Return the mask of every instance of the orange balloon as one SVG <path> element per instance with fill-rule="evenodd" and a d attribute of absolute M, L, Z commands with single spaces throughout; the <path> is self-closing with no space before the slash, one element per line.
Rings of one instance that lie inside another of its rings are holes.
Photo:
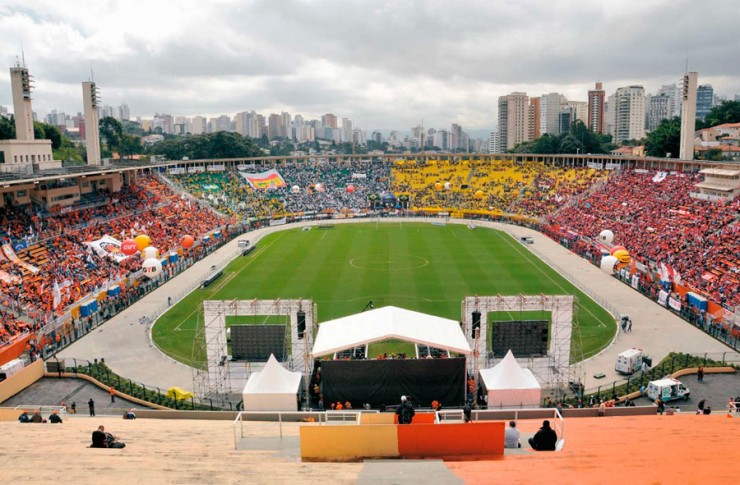
<path fill-rule="evenodd" d="M 190 248 L 192 247 L 194 243 L 194 239 L 191 235 L 186 235 L 182 237 L 181 242 L 182 247 L 186 248 Z"/>
<path fill-rule="evenodd" d="M 135 237 L 134 240 L 139 251 L 142 251 L 151 244 L 151 239 L 146 235 L 141 234 Z"/>
<path fill-rule="evenodd" d="M 626 251 L 626 248 L 623 246 L 621 246 L 617 245 L 619 246 L 615 246 L 610 250 L 610 254 L 613 255 L 614 255 L 614 253 L 621 250 Z"/>

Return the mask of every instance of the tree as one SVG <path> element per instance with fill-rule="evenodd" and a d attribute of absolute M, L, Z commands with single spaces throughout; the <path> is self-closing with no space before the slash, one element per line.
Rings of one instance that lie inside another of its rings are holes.
<path fill-rule="evenodd" d="M 261 150 L 249 139 L 236 133 L 219 131 L 215 133 L 168 138 L 151 146 L 147 153 L 161 155 L 170 160 L 177 160 L 187 157 L 192 160 L 222 158 L 241 158 L 254 157 L 262 154 Z"/>
<path fill-rule="evenodd" d="M 701 129 L 727 123 L 735 123 L 740 122 L 740 101 L 725 101 L 718 106 L 714 106 L 706 116 L 703 121 L 697 119 L 696 129 Z"/>
<path fill-rule="evenodd" d="M 721 149 L 717 148 L 711 148 L 698 157 L 701 159 L 712 161 L 721 161 L 725 160 L 724 154 Z"/>
<path fill-rule="evenodd" d="M 12 116 L 8 117 L 4 117 L 0 116 L 0 140 L 11 139 L 15 139 L 15 127 L 14 120 Z"/>
<path fill-rule="evenodd" d="M 674 118 L 662 120 L 656 129 L 648 135 L 645 144 L 645 151 L 648 156 L 661 157 L 668 157 L 670 153 L 671 156 L 678 157 L 680 150 L 680 142 L 681 120 L 679 116 Z"/>

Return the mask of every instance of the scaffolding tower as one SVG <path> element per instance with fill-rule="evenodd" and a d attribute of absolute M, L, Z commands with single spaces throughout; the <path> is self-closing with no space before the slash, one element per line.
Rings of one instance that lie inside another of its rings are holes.
<path fill-rule="evenodd" d="M 304 373 L 304 387 L 307 394 L 312 368 L 309 355 L 312 347 L 316 324 L 315 315 L 315 305 L 312 300 L 297 299 L 293 300 L 205 300 L 202 305 L 203 327 L 198 330 L 193 344 L 194 388 L 200 398 L 223 399 L 230 393 L 241 392 L 251 372 L 263 364 L 230 362 L 227 350 L 226 316 L 270 316 L 279 315 L 288 316 L 290 320 L 290 332 L 285 336 L 289 344 L 289 355 L 285 363 L 290 371 Z M 200 357 L 205 349 L 205 361 Z"/>
<path fill-rule="evenodd" d="M 487 348 L 488 324 L 488 313 L 493 312 L 507 312 L 512 313 L 530 311 L 548 311 L 551 315 L 551 321 L 548 350 L 545 357 L 528 359 L 527 365 L 543 387 L 556 392 L 563 390 L 574 377 L 570 364 L 571 358 L 571 344 L 573 335 L 574 297 L 570 295 L 555 295 L 475 296 L 464 298 L 461 305 L 463 329 L 471 348 L 475 348 L 479 345 L 485 345 L 485 351 L 476 351 L 468 369 L 477 374 L 476 370 L 491 367 L 494 363 L 494 356 Z M 473 318 L 474 312 L 479 320 L 478 339 L 474 331 Z M 582 346 L 580 346 L 580 331 L 576 338 L 582 357 Z"/>

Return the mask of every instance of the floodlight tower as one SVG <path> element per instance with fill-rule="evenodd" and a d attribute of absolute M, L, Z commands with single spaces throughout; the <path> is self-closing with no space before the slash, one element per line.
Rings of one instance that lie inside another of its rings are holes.
<path fill-rule="evenodd" d="M 25 65 L 16 62 L 16 66 L 10 68 L 12 93 L 16 131 L 16 140 L 23 141 L 34 141 L 34 135 L 33 115 L 31 99 L 32 79 Z"/>
<path fill-rule="evenodd" d="M 683 77 L 682 94 L 681 126 L 680 137 L 680 149 L 679 158 L 682 160 L 693 160 L 694 156 L 694 139 L 696 116 L 696 105 L 698 76 L 698 72 L 686 72 Z"/>
<path fill-rule="evenodd" d="M 99 101 L 99 94 L 94 81 L 82 82 L 83 98 L 83 103 L 85 126 L 85 136 L 87 159 L 87 165 L 101 165 L 101 155 L 99 131 L 99 117 L 98 113 Z"/>

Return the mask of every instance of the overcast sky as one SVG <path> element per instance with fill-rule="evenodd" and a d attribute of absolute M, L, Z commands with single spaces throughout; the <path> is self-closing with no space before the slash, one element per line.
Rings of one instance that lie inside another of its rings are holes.
<path fill-rule="evenodd" d="M 557 90 L 573 100 L 586 100 L 586 91 L 599 79 L 610 94 L 623 85 L 642 84 L 650 92 L 681 77 L 688 56 L 690 70 L 699 71 L 699 84 L 712 83 L 716 93 L 732 98 L 740 91 L 740 10 L 737 0 L 432 0 L 420 1 L 390 0 L 0 0 L 0 57 L 0 104 L 12 108 L 8 69 L 23 49 L 27 65 L 35 78 L 34 109 L 41 116 L 56 108 L 73 115 L 82 109 L 80 82 L 89 79 L 91 65 L 105 105 L 129 104 L 132 116 L 150 117 L 156 112 L 187 116 L 229 114 L 252 109 L 264 114 L 284 111 L 310 118 L 329 112 L 352 119 L 361 129 L 408 129 L 424 119 L 425 126 L 444 128 L 455 122 L 470 130 L 489 129 L 496 125 L 497 97 L 513 91 L 525 91 L 531 96 Z"/>

